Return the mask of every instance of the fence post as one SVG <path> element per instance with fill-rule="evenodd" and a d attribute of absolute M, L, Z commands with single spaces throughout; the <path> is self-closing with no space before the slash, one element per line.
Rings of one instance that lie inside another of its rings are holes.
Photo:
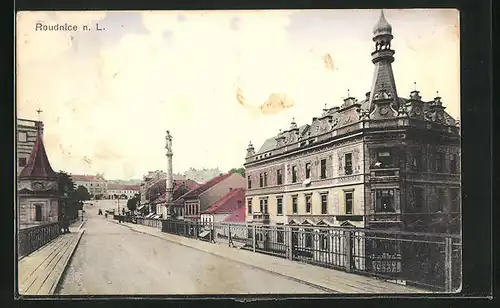
<path fill-rule="evenodd" d="M 286 238 L 287 244 L 287 248 L 288 246 L 287 253 L 287 257 L 289 260 L 293 260 L 293 231 L 291 227 L 287 226 L 286 228 L 287 240 Z"/>
<path fill-rule="evenodd" d="M 445 291 L 448 292 L 452 292 L 453 285 L 452 264 L 453 245 L 452 238 L 450 237 L 446 237 L 445 240 Z"/>
<path fill-rule="evenodd" d="M 254 253 L 256 250 L 256 225 L 254 224 L 252 224 L 252 247 Z"/>
<path fill-rule="evenodd" d="M 351 231 L 344 231 L 345 238 L 344 236 L 345 244 L 345 262 L 346 272 L 351 272 L 352 266 L 351 262 L 352 258 L 352 253 L 351 240 L 352 234 L 351 236 Z"/>
<path fill-rule="evenodd" d="M 228 227 L 228 246 L 231 247 L 231 230 L 230 226 L 231 226 L 229 222 Z"/>

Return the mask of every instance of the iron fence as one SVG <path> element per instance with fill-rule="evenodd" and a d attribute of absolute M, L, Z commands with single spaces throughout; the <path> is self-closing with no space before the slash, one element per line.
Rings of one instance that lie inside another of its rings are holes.
<path fill-rule="evenodd" d="M 416 286 L 435 291 L 453 292 L 459 290 L 461 285 L 462 251 L 460 235 L 419 233 L 322 226 L 286 225 L 268 225 L 241 223 L 207 222 L 137 218 L 137 223 L 159 229 L 163 232 L 229 246 L 315 265 L 379 278 L 397 283 Z"/>
<path fill-rule="evenodd" d="M 60 223 L 58 222 L 48 224 L 35 226 L 19 230 L 18 235 L 18 257 L 22 257 L 27 255 L 31 253 L 45 245 L 60 235 L 61 231 Z"/>

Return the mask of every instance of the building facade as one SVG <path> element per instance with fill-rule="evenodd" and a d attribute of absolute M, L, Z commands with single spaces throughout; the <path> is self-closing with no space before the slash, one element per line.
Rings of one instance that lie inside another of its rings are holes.
<path fill-rule="evenodd" d="M 129 185 L 111 184 L 107 184 L 107 191 L 105 197 L 107 199 L 130 199 L 139 194 L 140 194 L 140 185 Z"/>
<path fill-rule="evenodd" d="M 93 197 L 99 196 L 103 197 L 107 195 L 107 182 L 101 174 L 93 175 L 80 175 L 70 174 L 71 177 L 76 186 L 76 187 L 81 186 L 85 187 L 88 191 L 92 198 Z"/>
<path fill-rule="evenodd" d="M 17 143 L 17 175 L 21 174 L 20 173 L 27 164 L 30 156 L 34 147 L 37 136 L 40 131 L 43 140 L 43 124 L 41 121 L 37 121 L 24 119 L 17 119 L 17 125 L 16 129 L 17 133 L 16 139 Z"/>
<path fill-rule="evenodd" d="M 36 136 L 33 148 L 26 165 L 23 168 L 18 177 L 17 215 L 19 228 L 23 228 L 57 222 L 59 217 L 59 198 L 57 178 L 57 174 L 53 170 L 48 159 L 44 146 L 40 130 Z"/>
<path fill-rule="evenodd" d="M 248 146 L 245 165 L 246 171 L 246 205 L 248 222 L 276 225 L 295 225 L 352 227 L 433 232 L 460 232 L 460 130 L 458 122 L 446 112 L 441 97 L 437 96 L 431 101 L 423 101 L 417 90 L 411 92 L 408 97 L 398 97 L 392 69 L 395 51 L 391 49 L 392 27 L 382 14 L 373 31 L 374 51 L 370 54 L 375 70 L 370 92 L 361 100 L 348 96 L 340 106 L 323 109 L 322 114 L 312 119 L 312 123 L 300 126 L 293 121 L 288 129 L 269 139 L 256 152 L 251 142 Z"/>

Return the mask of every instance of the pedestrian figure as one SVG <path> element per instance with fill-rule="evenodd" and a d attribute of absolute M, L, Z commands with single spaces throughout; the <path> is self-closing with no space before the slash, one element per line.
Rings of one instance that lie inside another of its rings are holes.
<path fill-rule="evenodd" d="M 69 221 L 66 215 L 63 214 L 62 217 L 62 224 L 61 222 L 62 228 L 62 233 L 67 233 L 71 232 L 69 230 Z"/>

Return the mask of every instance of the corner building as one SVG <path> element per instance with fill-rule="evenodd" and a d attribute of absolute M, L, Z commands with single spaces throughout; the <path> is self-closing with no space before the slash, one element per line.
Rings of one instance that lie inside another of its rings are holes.
<path fill-rule="evenodd" d="M 392 69 L 395 51 L 391 49 L 392 28 L 382 12 L 373 30 L 374 51 L 370 55 L 375 68 L 371 88 L 362 100 L 351 97 L 346 98 L 340 106 L 324 109 L 321 115 L 312 119 L 312 123 L 299 126 L 293 120 L 289 128 L 266 140 L 257 152 L 251 142 L 247 148 L 246 163 L 246 200 L 247 222 L 274 225 L 299 225 L 356 227 L 388 230 L 460 233 L 460 144 L 459 123 L 447 113 L 439 95 L 431 100 L 424 102 L 416 89 L 406 97 L 399 97 Z"/>

